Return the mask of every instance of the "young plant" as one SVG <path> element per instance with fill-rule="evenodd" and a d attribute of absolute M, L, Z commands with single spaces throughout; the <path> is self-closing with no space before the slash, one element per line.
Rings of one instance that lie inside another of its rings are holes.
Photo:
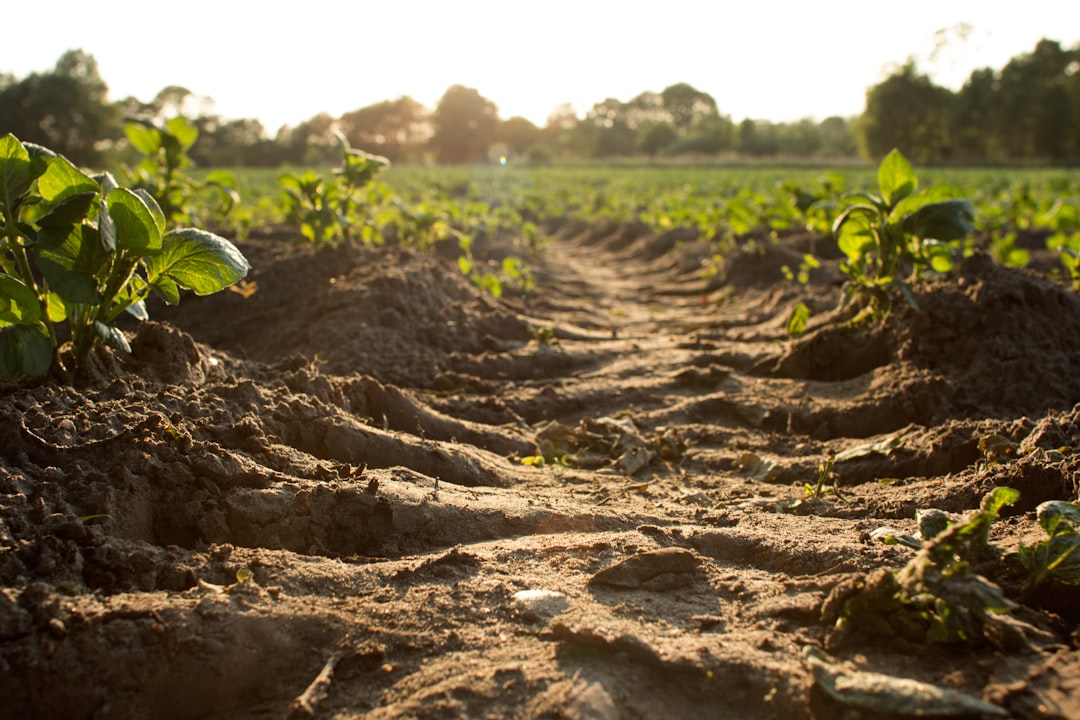
<path fill-rule="evenodd" d="M 836 487 L 835 479 L 831 488 L 827 483 L 832 477 L 832 472 L 835 461 L 835 456 L 831 456 L 818 465 L 818 476 L 815 484 L 807 483 L 804 484 L 804 492 L 807 497 L 823 497 L 827 495 L 835 495 L 839 498 L 841 497 Z"/>
<path fill-rule="evenodd" d="M 1036 511 L 1038 522 L 1048 534 L 1046 539 L 1032 546 L 1021 546 L 1015 556 L 1026 572 L 1025 591 L 1030 591 L 1047 580 L 1054 579 L 1063 583 L 1077 585 L 1080 581 L 1080 504 L 1061 501 L 1047 501 L 1039 505 Z"/>
<path fill-rule="evenodd" d="M 945 525 L 937 534 L 920 543 L 917 554 L 899 571 L 880 570 L 868 576 L 837 587 L 826 602 L 822 615 L 837 617 L 831 644 L 838 644 L 857 634 L 897 635 L 915 641 L 977 644 L 1005 633 L 1006 640 L 1008 630 L 994 622 L 993 614 L 1008 611 L 1016 607 L 995 584 L 972 571 L 971 566 L 987 555 L 989 529 L 1003 507 L 1013 504 L 1019 497 L 1019 491 L 999 486 L 985 496 L 979 509 L 965 521 L 949 524 L 936 517 L 933 523 L 938 527 Z"/>
<path fill-rule="evenodd" d="M 342 166 L 334 170 L 332 179 L 326 180 L 309 170 L 301 175 L 285 174 L 278 179 L 283 190 L 288 221 L 297 225 L 304 236 L 315 246 L 332 245 L 350 241 L 355 228 L 361 228 L 361 238 L 365 244 L 374 244 L 376 240 L 376 229 L 370 221 L 368 210 L 383 200 L 385 193 L 373 182 L 377 173 L 390 164 L 385 158 L 351 148 L 343 135 L 337 134 L 342 152 Z"/>
<path fill-rule="evenodd" d="M 192 220 L 193 197 L 205 190 L 213 191 L 219 199 L 214 214 L 221 218 L 226 218 L 239 201 L 235 179 L 231 173 L 221 170 L 210 173 L 200 182 L 183 171 L 194 164 L 187 153 L 197 139 L 199 130 L 182 116 L 176 116 L 160 126 L 149 120 L 129 117 L 125 122 L 125 133 L 132 146 L 144 156 L 134 170 L 128 170 L 132 187 L 145 189 L 157 202 L 168 222 L 176 222 L 187 216 L 188 221 Z"/>
<path fill-rule="evenodd" d="M 869 315 L 882 316 L 890 311 L 894 291 L 898 290 L 913 308 L 919 307 L 909 285 L 926 269 L 945 272 L 952 268 L 954 250 L 951 244 L 973 231 L 974 212 L 968 200 L 954 198 L 952 190 L 941 185 L 916 193 L 918 180 L 910 164 L 900 152 L 894 149 L 882 161 L 878 169 L 878 194 L 860 193 L 847 196 L 850 203 L 838 216 L 833 227 L 839 248 L 848 258 L 840 267 L 848 279 L 845 287 L 846 301 L 857 295 Z"/>
<path fill-rule="evenodd" d="M 249 264 L 235 246 L 217 235 L 191 227 L 166 231 L 166 215 L 147 190 L 119 187 L 109 173 L 90 178 L 64 158 L 43 147 L 22 143 L 10 133 L 0 140 L 0 377 L 46 374 L 63 340 L 56 327 L 66 324 L 75 365 L 83 363 L 96 342 L 129 352 L 126 336 L 112 324 L 124 311 L 146 320 L 145 299 L 151 290 L 173 305 L 178 302 L 181 287 L 205 295 L 222 290 L 247 275 Z"/>

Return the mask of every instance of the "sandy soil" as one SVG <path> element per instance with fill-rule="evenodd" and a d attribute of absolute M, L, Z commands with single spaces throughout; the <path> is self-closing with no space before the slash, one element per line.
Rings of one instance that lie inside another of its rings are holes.
<path fill-rule="evenodd" d="M 1032 511 L 1042 500 L 1076 500 L 1080 427 L 1080 297 L 1032 272 L 1003 269 L 976 255 L 953 274 L 918 286 L 919 313 L 901 305 L 886 323 L 851 329 L 838 306 L 841 278 L 832 259 L 804 287 L 781 279 L 814 239 L 803 236 L 743 241 L 710 278 L 701 275 L 708 248 L 686 232 L 653 233 L 642 227 L 551 222 L 546 253 L 530 260 L 539 286 L 525 297 L 484 296 L 457 273 L 452 247 L 425 254 L 398 249 L 312 249 L 294 245 L 288 230 L 265 228 L 240 246 L 252 263 L 253 294 L 225 293 L 151 311 L 156 320 L 133 330 L 132 358 L 101 353 L 73 386 L 56 379 L 0 385 L 0 718 L 508 718 L 874 718 L 904 714 L 1080 718 L 1080 603 L 1073 588 L 1054 586 L 1023 596 L 1000 556 L 1042 536 Z M 883 569 L 901 569 L 916 553 L 871 537 L 881 525 L 914 534 L 916 509 L 970 513 L 994 486 L 1014 486 L 1023 496 L 990 530 L 992 552 L 978 569 L 1019 603 L 1006 622 L 1014 642 L 949 644 L 835 629 L 837 602 Z M 790 309 L 801 300 L 816 310 L 806 337 L 790 342 L 783 331 Z M 823 495 L 807 496 L 821 462 L 837 457 Z M 899 683 L 901 677 L 964 694 L 959 699 Z M 476 252 L 497 260 L 510 246 L 488 240 Z M 543 467 L 521 460 L 547 454 Z"/>

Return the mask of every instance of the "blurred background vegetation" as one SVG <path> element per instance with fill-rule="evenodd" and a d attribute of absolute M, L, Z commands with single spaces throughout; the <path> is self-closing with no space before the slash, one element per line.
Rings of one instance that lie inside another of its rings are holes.
<path fill-rule="evenodd" d="M 453 165 L 498 162 L 500 157 L 537 164 L 633 159 L 655 161 L 873 161 L 897 146 L 916 163 L 970 165 L 1075 165 L 1080 159 L 1080 46 L 1066 50 L 1056 41 L 1041 40 L 1032 51 L 1013 58 L 1001 69 L 976 69 L 958 92 L 934 84 L 911 60 L 897 68 L 880 83 L 867 89 L 864 113 L 857 117 L 832 117 L 780 123 L 748 118 L 736 123 L 712 96 L 684 83 L 642 93 L 626 102 L 608 97 L 580 116 L 568 105 L 556 109 L 542 128 L 522 117 L 500 118 L 496 104 L 468 86 L 452 85 L 432 110 L 409 97 L 390 99 L 334 117 L 324 113 L 271 133 L 256 119 L 228 119 L 205 111 L 213 103 L 183 87 L 167 86 L 148 102 L 131 97 L 114 102 L 92 56 L 78 49 L 66 52 L 51 71 L 21 78 L 0 74 L 0 132 L 50 147 L 82 165 L 103 167 L 129 161 L 133 154 L 122 131 L 125 116 L 159 120 L 184 114 L 200 130 L 199 141 L 191 151 L 192 160 L 204 167 L 275 167 L 285 165 L 328 165 L 339 160 L 335 131 L 345 134 L 351 145 L 402 163 Z M 828 92 L 828 80 L 822 79 L 822 92 Z M 761 92 L 784 92 L 771 86 Z"/>

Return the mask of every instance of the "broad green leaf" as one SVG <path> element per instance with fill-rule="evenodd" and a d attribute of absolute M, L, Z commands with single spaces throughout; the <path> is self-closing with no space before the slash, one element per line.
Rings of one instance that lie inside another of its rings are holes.
<path fill-rule="evenodd" d="M 77 194 L 96 193 L 99 189 L 99 185 L 90 177 L 77 168 L 69 161 L 60 155 L 47 160 L 47 169 L 38 179 L 38 192 L 46 202 L 53 203 Z"/>
<path fill-rule="evenodd" d="M 954 267 L 953 250 L 952 246 L 947 243 L 933 241 L 924 242 L 924 251 L 929 258 L 931 266 L 936 272 L 944 273 L 948 272 Z"/>
<path fill-rule="evenodd" d="M 40 157 L 32 159 L 28 151 L 14 135 L 8 134 L 0 138 L 0 212 L 9 213 L 14 211 L 28 192 L 34 180 L 46 170 L 46 161 Z"/>
<path fill-rule="evenodd" d="M 176 282 L 167 276 L 161 276 L 153 283 L 152 287 L 167 304 L 174 305 L 178 304 L 180 300 L 180 289 Z"/>
<path fill-rule="evenodd" d="M 0 328 L 0 377 L 16 377 L 20 375 L 39 376 L 46 374 L 52 364 L 53 350 L 47 332 L 41 325 L 16 325 Z"/>
<path fill-rule="evenodd" d="M 923 239 L 933 239 L 945 242 L 962 239 L 974 231 L 974 210 L 967 200 L 954 199 L 925 205 L 903 220 L 902 229 L 913 236 Z"/>
<path fill-rule="evenodd" d="M 68 316 L 67 306 L 62 298 L 54 291 L 50 291 L 46 298 L 46 313 L 50 322 L 55 323 L 60 323 L 66 320 Z"/>
<path fill-rule="evenodd" d="M 68 303 L 95 304 L 102 300 L 98 287 L 97 275 L 104 272 L 107 260 L 98 237 L 98 232 L 88 225 L 79 225 L 59 244 L 42 247 L 38 254 L 38 264 L 51 289 Z"/>
<path fill-rule="evenodd" d="M 176 139 L 179 144 L 180 151 L 185 151 L 191 147 L 198 137 L 199 133 L 198 129 L 185 118 L 182 116 L 177 116 L 166 122 L 166 131 Z"/>
<path fill-rule="evenodd" d="M 126 188 L 116 188 L 107 195 L 108 214 L 116 225 L 117 247 L 141 254 L 149 254 L 158 251 L 162 246 L 161 230 L 153 214 L 139 194 Z"/>
<path fill-rule="evenodd" d="M 894 224 L 901 223 L 906 218 L 925 206 L 952 200 L 960 200 L 964 199 L 959 190 L 951 186 L 942 185 L 929 188 L 907 197 L 898 203 L 889 214 L 889 221 Z"/>
<path fill-rule="evenodd" d="M 917 186 L 917 179 L 911 165 L 898 149 L 893 149 L 882 161 L 878 170 L 878 181 L 880 191 L 887 205 L 891 207 L 895 205 L 913 192 Z"/>
<path fill-rule="evenodd" d="M 984 497 L 980 507 L 980 512 L 987 520 L 987 525 L 997 519 L 1001 509 L 1005 507 L 1013 504 L 1020 498 L 1021 494 L 1018 490 L 1010 487 L 996 487 Z"/>
<path fill-rule="evenodd" d="M 37 322 L 41 315 L 41 306 L 34 291 L 17 278 L 9 275 L 0 273 L 0 326 L 5 326 L 19 324 L 32 324 Z"/>
<path fill-rule="evenodd" d="M 120 330 L 100 322 L 95 322 L 94 327 L 95 333 L 105 345 L 114 349 L 127 353 L 131 353 L 131 347 L 124 333 Z"/>
<path fill-rule="evenodd" d="M 1042 526 L 1049 536 L 1057 534 L 1072 534 L 1076 532 L 1076 528 L 1080 528 L 1080 504 L 1063 501 L 1047 501 L 1040 504 L 1036 509 L 1038 523 Z"/>
<path fill-rule="evenodd" d="M 150 284 L 159 288 L 169 298 L 176 286 L 190 289 L 200 296 L 220 291 L 246 276 L 250 266 L 238 249 L 229 241 L 209 232 L 193 228 L 184 228 L 169 232 L 164 236 L 162 252 L 147 259 L 146 266 Z"/>
<path fill-rule="evenodd" d="M 856 206 L 856 208 L 850 208 L 840 215 L 834 225 L 834 233 L 837 238 L 838 248 L 853 262 L 857 261 L 875 248 L 875 238 L 868 218 L 864 211 L 857 208 L 864 208 L 868 206 Z"/>
<path fill-rule="evenodd" d="M 97 196 L 96 189 L 96 184 L 91 184 L 94 189 L 88 192 L 84 192 L 68 195 L 47 213 L 38 219 L 37 223 L 41 229 L 38 239 L 47 244 L 54 244 L 62 241 L 71 231 L 74 227 L 86 219 Z"/>
<path fill-rule="evenodd" d="M 162 210 L 156 199 L 144 188 L 136 188 L 132 190 L 144 203 L 150 211 L 160 233 L 164 233 L 165 227 L 166 219 Z"/>
<path fill-rule="evenodd" d="M 1070 584 L 1080 584 L 1080 534 L 1059 534 L 1047 540 L 1047 565 L 1051 575 L 1062 582 Z"/>
<path fill-rule="evenodd" d="M 235 189 L 237 186 L 235 175 L 231 172 L 226 170 L 215 170 L 208 173 L 205 178 L 207 182 L 216 184 L 225 187 Z"/>
<path fill-rule="evenodd" d="M 134 119 L 128 120 L 124 128 L 125 134 L 131 144 L 136 150 L 144 155 L 151 155 L 157 152 L 162 146 L 162 133 L 148 121 Z"/>

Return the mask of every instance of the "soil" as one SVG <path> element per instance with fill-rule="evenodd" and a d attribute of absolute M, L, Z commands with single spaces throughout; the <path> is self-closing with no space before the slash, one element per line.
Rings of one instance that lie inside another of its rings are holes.
<path fill-rule="evenodd" d="M 827 648 L 840 675 L 869 672 L 930 683 L 992 704 L 1003 717 L 1080 718 L 1080 601 L 1068 585 L 1025 594 L 996 560 L 985 571 L 1018 605 L 1007 621 L 1023 643 L 946 644 L 869 634 L 840 641 L 828 599 L 884 568 L 901 569 L 915 552 L 870 536 L 881 525 L 916 534 L 916 509 L 972 512 L 991 488 L 1007 484 L 1023 494 L 990 530 L 996 557 L 1043 537 L 1032 510 L 1046 499 L 1077 499 L 1080 424 L 1080 297 L 1032 271 L 1003 268 L 977 254 L 952 273 L 917 285 L 918 312 L 901 302 L 886 321 L 850 326 L 835 258 L 814 271 L 806 286 L 783 280 L 815 237 L 747 238 L 711 273 L 703 273 L 711 251 L 691 234 L 621 225 L 552 221 L 544 253 L 529 259 L 538 285 L 526 295 L 487 296 L 458 274 L 453 248 L 311 249 L 283 228 L 263 228 L 239 245 L 253 265 L 247 293 L 229 292 L 151 309 L 153 320 L 131 330 L 131 356 L 99 352 L 71 384 L 59 375 L 0 388 L 0 718 L 90 718 L 535 718 L 853 718 L 994 712 L 931 698 L 913 706 L 841 692 L 803 648 Z M 805 337 L 788 340 L 786 318 L 800 300 L 815 310 Z M 476 254 L 495 260 L 514 250 L 509 239 L 478 244 Z M 808 494 L 821 464 L 836 456 L 822 493 Z"/>

